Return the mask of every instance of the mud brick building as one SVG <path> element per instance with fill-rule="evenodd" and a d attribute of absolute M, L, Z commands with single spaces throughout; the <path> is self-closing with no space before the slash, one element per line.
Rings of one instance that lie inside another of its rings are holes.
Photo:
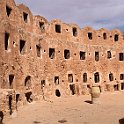
<path fill-rule="evenodd" d="M 92 85 L 96 85 L 100 87 L 101 92 L 111 91 L 111 92 L 124 90 L 124 40 L 123 33 L 116 29 L 110 31 L 106 29 L 102 28 L 99 30 L 95 30 L 90 27 L 85 27 L 81 29 L 78 25 L 74 24 L 67 24 L 61 21 L 62 20 L 55 19 L 49 22 L 43 17 L 38 15 L 36 16 L 32 15 L 32 13 L 29 8 L 22 4 L 18 5 L 15 4 L 14 0 L 0 0 L 0 67 L 0 110 L 6 114 L 10 114 L 20 106 L 23 106 L 27 102 L 31 102 L 35 100 L 49 99 L 55 96 L 60 97 L 71 95 L 80 95 L 89 94 L 89 90 Z"/>

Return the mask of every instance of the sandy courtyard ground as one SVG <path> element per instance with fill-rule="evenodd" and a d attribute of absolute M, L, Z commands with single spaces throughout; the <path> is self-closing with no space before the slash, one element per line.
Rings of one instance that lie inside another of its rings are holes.
<path fill-rule="evenodd" d="M 91 99 L 89 95 L 75 96 L 71 96 L 63 98 L 62 97 L 53 99 L 52 102 L 42 101 L 24 106 L 24 107 L 19 109 L 17 117 L 4 122 L 4 124 L 62 124 L 60 123 L 69 124 L 119 124 L 119 119 L 120 119 L 124 118 L 124 92 L 115 92 L 113 93 L 107 93 L 101 94 L 100 100 L 100 104 L 91 104 L 85 101 L 89 101 Z"/>

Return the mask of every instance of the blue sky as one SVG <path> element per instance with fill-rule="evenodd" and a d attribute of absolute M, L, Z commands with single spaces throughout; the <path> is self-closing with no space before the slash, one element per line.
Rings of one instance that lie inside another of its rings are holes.
<path fill-rule="evenodd" d="M 119 28 L 124 31 L 124 0 L 15 0 L 16 4 L 23 3 L 30 8 L 30 9 L 34 15 L 40 15 L 45 17 L 49 22 L 53 19 L 60 19 L 66 23 L 75 23 L 81 27 L 82 28 L 86 26 L 91 26 L 95 29 L 99 29 L 103 27 L 108 29 Z"/>

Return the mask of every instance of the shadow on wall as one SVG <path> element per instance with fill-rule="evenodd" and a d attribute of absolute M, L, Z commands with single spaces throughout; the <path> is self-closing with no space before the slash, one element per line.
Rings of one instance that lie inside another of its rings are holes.
<path fill-rule="evenodd" d="M 124 118 L 123 118 L 119 120 L 119 124 L 124 124 Z"/>
<path fill-rule="evenodd" d="M 0 111 L 0 124 L 3 124 L 3 121 L 4 115 L 2 111 Z"/>

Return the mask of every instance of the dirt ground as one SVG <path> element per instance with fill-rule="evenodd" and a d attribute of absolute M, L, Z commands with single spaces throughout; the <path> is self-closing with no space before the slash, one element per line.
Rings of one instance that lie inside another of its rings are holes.
<path fill-rule="evenodd" d="M 68 124 L 119 124 L 119 120 L 124 118 L 124 92 L 116 92 L 112 93 L 107 93 L 101 94 L 100 99 L 99 98 L 100 103 L 98 104 L 91 104 L 88 102 L 86 102 L 91 100 L 90 95 L 75 96 L 71 96 L 62 98 L 63 97 L 57 97 L 51 100 L 53 101 L 50 102 L 46 101 L 34 102 L 25 106 L 18 111 L 17 117 L 14 118 L 6 121 L 4 119 L 4 124 L 59 124 L 63 123 Z M 123 124 L 124 124 L 124 123 L 120 123 Z"/>

